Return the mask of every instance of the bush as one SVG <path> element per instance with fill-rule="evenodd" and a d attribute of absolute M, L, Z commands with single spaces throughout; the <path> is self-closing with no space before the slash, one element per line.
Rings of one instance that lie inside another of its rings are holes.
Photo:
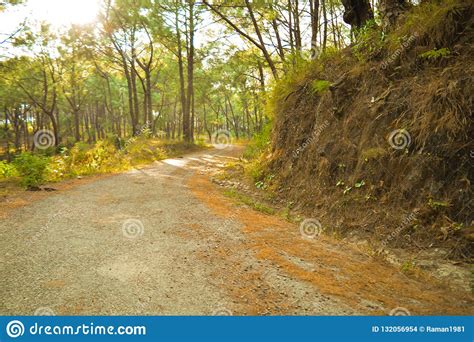
<path fill-rule="evenodd" d="M 123 158 L 113 143 L 105 140 L 97 142 L 93 147 L 83 143 L 78 143 L 69 151 L 69 155 L 63 157 L 65 164 L 65 172 L 71 176 L 96 174 L 119 171 L 127 168 L 127 164 L 122 160 Z"/>
<path fill-rule="evenodd" d="M 8 163 L 5 161 L 0 161 L 0 178 L 7 178 L 15 176 L 16 172 L 15 168 L 12 164 Z"/>
<path fill-rule="evenodd" d="M 29 188 L 33 188 L 37 187 L 45 182 L 45 172 L 49 159 L 43 156 L 33 154 L 29 152 L 23 152 L 15 158 L 13 163 L 18 173 L 21 178 L 21 184 Z"/>
<path fill-rule="evenodd" d="M 375 20 L 370 20 L 361 28 L 360 28 L 356 34 L 356 43 L 352 50 L 356 58 L 361 62 L 365 62 L 372 59 L 380 53 L 383 47 L 384 43 L 384 35 L 381 29 L 376 24 Z"/>
<path fill-rule="evenodd" d="M 258 157 L 265 151 L 270 148 L 271 143 L 272 123 L 271 121 L 265 124 L 261 132 L 255 134 L 252 139 L 247 146 L 244 152 L 244 158 L 249 159 L 254 159 Z"/>
<path fill-rule="evenodd" d="M 326 80 L 314 80 L 311 84 L 313 92 L 314 93 L 322 93 L 327 90 L 328 90 L 331 84 L 332 83 Z"/>
<path fill-rule="evenodd" d="M 436 49 L 430 50 L 420 55 L 421 58 L 431 60 L 435 60 L 441 58 L 445 58 L 450 56 L 451 52 L 448 48 L 443 48 L 439 49 Z"/>

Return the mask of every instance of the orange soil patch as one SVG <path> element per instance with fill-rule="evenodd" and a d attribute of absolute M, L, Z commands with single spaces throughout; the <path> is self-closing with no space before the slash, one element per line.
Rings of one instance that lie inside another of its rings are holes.
<path fill-rule="evenodd" d="M 442 285 L 425 273 L 418 274 L 416 278 L 407 276 L 393 266 L 365 255 L 347 243 L 343 243 L 325 236 L 321 236 L 314 240 L 302 239 L 298 227 L 277 217 L 263 214 L 245 207 L 238 207 L 230 202 L 206 177 L 197 175 L 189 179 L 188 184 L 194 195 L 209 207 L 217 215 L 224 218 L 237 217 L 244 227 L 242 231 L 246 238 L 244 243 L 233 245 L 233 253 L 237 254 L 238 249 L 251 249 L 258 259 L 272 262 L 291 277 L 312 284 L 324 295 L 334 296 L 358 311 L 366 312 L 367 308 L 362 305 L 363 299 L 383 304 L 388 310 L 398 307 L 406 307 L 412 314 L 421 315 L 463 315 L 472 314 L 473 297 L 470 293 L 455 291 Z M 316 266 L 314 270 L 308 270 L 288 260 L 284 255 L 301 259 Z M 237 299 L 242 293 L 233 293 Z M 380 311 L 376 314 L 386 314 L 387 312 Z"/>
<path fill-rule="evenodd" d="M 229 244 L 227 240 L 221 238 L 217 235 L 213 234 L 200 224 L 187 224 L 186 230 L 174 233 L 184 239 L 212 240 L 216 245 L 209 249 L 196 251 L 196 256 L 201 262 L 213 264 L 217 270 L 212 272 L 211 279 L 214 280 L 216 287 L 225 282 L 225 290 L 231 293 L 232 298 L 235 298 L 233 310 L 233 314 L 257 315 L 268 314 L 273 309 L 277 307 L 281 310 L 289 308 L 286 298 L 268 286 L 262 286 L 262 275 L 254 270 L 249 270 L 243 265 L 238 262 L 239 258 L 233 245 Z"/>

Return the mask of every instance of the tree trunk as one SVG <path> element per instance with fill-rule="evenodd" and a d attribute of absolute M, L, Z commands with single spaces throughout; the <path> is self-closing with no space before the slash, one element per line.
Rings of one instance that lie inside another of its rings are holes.
<path fill-rule="evenodd" d="M 317 44 L 317 39 L 319 24 L 319 0 L 310 0 L 310 6 L 311 26 L 311 40 L 312 48 L 314 48 Z"/>
<path fill-rule="evenodd" d="M 394 28 L 400 15 L 406 10 L 407 4 L 406 0 L 379 0 L 378 9 L 379 9 L 382 25 L 383 32 L 387 32 Z"/>
<path fill-rule="evenodd" d="M 190 118 L 191 114 L 192 106 L 193 89 L 194 73 L 194 0 L 188 0 L 189 6 L 189 44 L 187 54 L 187 86 L 186 107 L 185 111 L 187 115 L 185 120 L 183 118 L 183 133 L 185 142 L 193 142 L 193 122 L 194 118 Z"/>
<path fill-rule="evenodd" d="M 260 44 L 261 50 L 270 68 L 275 79 L 278 79 L 278 73 L 276 69 L 275 65 L 268 51 L 265 46 L 261 32 L 255 17 L 250 3 L 249 0 L 245 0 L 245 3 L 247 8 L 255 30 L 255 32 L 258 38 Z"/>
<path fill-rule="evenodd" d="M 372 9 L 369 0 L 341 0 L 344 7 L 343 21 L 351 25 L 351 29 L 356 29 L 360 28 L 368 21 L 374 18 Z"/>
<path fill-rule="evenodd" d="M 184 136 L 185 134 L 185 139 L 188 134 L 189 128 L 189 112 L 187 112 L 187 104 L 185 84 L 184 75 L 184 67 L 182 49 L 182 43 L 179 25 L 179 18 L 178 7 L 175 14 L 176 15 L 175 20 L 175 26 L 177 37 L 177 51 L 180 87 L 181 110 L 182 116 L 182 126 Z M 181 125 L 179 125 L 178 134 L 178 139 L 181 135 Z"/>
<path fill-rule="evenodd" d="M 326 0 L 322 0 L 322 8 L 324 24 L 323 25 L 323 42 L 322 47 L 323 51 L 325 51 L 327 46 L 327 37 L 328 33 L 327 29 L 328 25 L 326 4 Z"/>
<path fill-rule="evenodd" d="M 295 48 L 299 51 L 301 51 L 302 47 L 301 33 L 300 26 L 300 22 L 299 20 L 300 16 L 298 2 L 300 0 L 294 0 L 294 4 L 293 8 L 294 12 L 293 14 L 294 22 L 294 26 L 295 44 Z"/>

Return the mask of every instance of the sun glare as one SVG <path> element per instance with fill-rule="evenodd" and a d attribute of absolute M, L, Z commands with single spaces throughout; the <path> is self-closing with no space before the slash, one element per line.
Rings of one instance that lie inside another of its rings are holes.
<path fill-rule="evenodd" d="M 28 0 L 32 10 L 32 13 L 36 18 L 47 21 L 54 25 L 59 26 L 74 24 L 86 24 L 94 21 L 99 10 L 99 0 Z"/>

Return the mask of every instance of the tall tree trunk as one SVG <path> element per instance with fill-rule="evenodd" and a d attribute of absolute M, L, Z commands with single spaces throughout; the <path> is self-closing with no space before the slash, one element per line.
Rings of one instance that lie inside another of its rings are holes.
<path fill-rule="evenodd" d="M 319 26 L 319 0 L 310 0 L 310 6 L 311 26 L 311 39 L 312 47 L 314 48 L 317 44 L 317 38 Z"/>
<path fill-rule="evenodd" d="M 325 51 L 327 46 L 327 39 L 328 31 L 327 29 L 328 25 L 327 13 L 326 4 L 326 0 L 321 0 L 322 2 L 322 8 L 324 24 L 323 25 L 323 42 L 322 46 L 324 52 Z"/>
<path fill-rule="evenodd" d="M 294 0 L 294 4 L 293 8 L 294 12 L 293 14 L 294 22 L 294 27 L 295 43 L 295 47 L 299 52 L 302 49 L 300 23 L 299 18 L 300 20 L 300 15 L 299 11 L 298 0 Z"/>
<path fill-rule="evenodd" d="M 239 124 L 238 117 L 236 117 L 232 104 L 229 97 L 226 96 L 227 101 L 229 105 L 229 108 L 231 112 L 233 125 L 235 133 L 237 139 L 239 139 Z"/>
<path fill-rule="evenodd" d="M 11 161 L 10 148 L 9 129 L 9 119 L 8 110 L 5 106 L 4 110 L 5 114 L 4 128 L 6 141 L 6 150 L 7 162 L 9 162 Z"/>
<path fill-rule="evenodd" d="M 136 80 L 137 76 L 136 72 L 133 65 L 132 64 L 131 73 L 131 83 L 133 95 L 134 116 L 135 118 L 134 122 L 135 124 L 133 131 L 134 135 L 138 135 L 140 133 L 139 120 L 139 104 L 137 88 Z"/>
<path fill-rule="evenodd" d="M 176 9 L 175 26 L 177 37 L 177 49 L 178 65 L 180 88 L 181 110 L 182 116 L 183 134 L 185 135 L 185 139 L 188 134 L 189 128 L 189 112 L 187 112 L 187 104 L 185 84 L 184 73 L 184 66 L 182 50 L 182 43 L 180 30 L 179 25 L 179 10 L 177 6 Z M 181 127 L 179 127 L 178 132 L 178 139 L 181 135 Z M 180 2 L 176 2 L 177 4 Z"/>
<path fill-rule="evenodd" d="M 293 28 L 293 21 L 292 14 L 293 10 L 292 9 L 292 5 L 291 0 L 288 0 L 287 4 L 288 20 L 289 39 L 290 47 L 291 51 L 294 52 L 294 47 Z"/>
<path fill-rule="evenodd" d="M 190 118 L 192 103 L 193 92 L 194 70 L 194 0 L 188 0 L 189 8 L 189 33 L 187 57 L 187 88 L 186 105 L 186 109 L 187 117 L 183 119 L 183 133 L 185 142 L 193 142 L 193 122 L 194 118 Z"/>
<path fill-rule="evenodd" d="M 150 122 L 153 118 L 153 113 L 152 94 L 152 90 L 151 73 L 149 69 L 147 69 L 145 77 L 146 82 L 146 86 L 147 92 L 146 90 L 145 96 L 147 99 L 146 104 L 147 102 L 147 113 L 148 119 L 144 122 Z"/>

